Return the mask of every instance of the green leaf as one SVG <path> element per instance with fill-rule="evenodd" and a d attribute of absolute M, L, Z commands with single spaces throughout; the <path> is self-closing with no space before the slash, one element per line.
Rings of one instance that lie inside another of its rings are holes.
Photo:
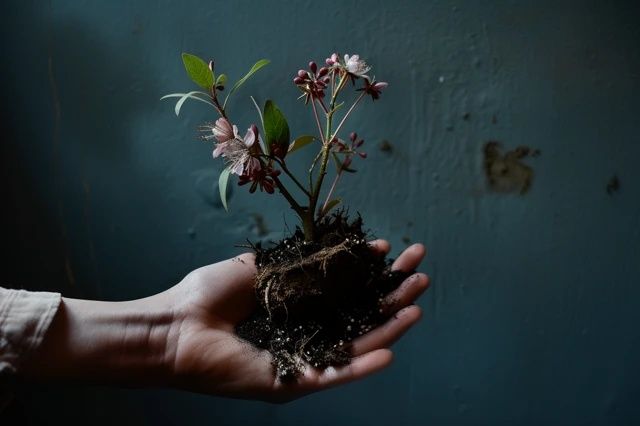
<path fill-rule="evenodd" d="M 185 69 L 190 78 L 197 84 L 202 87 L 209 90 L 214 86 L 214 76 L 212 71 L 204 60 L 194 55 L 187 53 L 183 53 L 182 58 Z"/>
<path fill-rule="evenodd" d="M 217 77 L 216 82 L 216 86 L 222 85 L 222 86 L 226 85 L 227 79 L 227 78 L 226 74 L 221 74 Z"/>
<path fill-rule="evenodd" d="M 193 91 L 188 93 L 175 93 L 166 95 L 161 98 L 161 100 L 169 98 L 180 98 L 176 103 L 175 108 L 175 112 L 178 117 L 179 113 L 184 103 L 188 99 L 192 99 L 200 101 L 212 106 L 215 106 L 207 100 L 200 97 L 196 96 L 198 94 L 208 96 L 206 93 L 198 91 Z"/>
<path fill-rule="evenodd" d="M 262 68 L 270 63 L 270 61 L 266 59 L 261 59 L 255 63 L 246 75 L 236 82 L 232 88 L 227 95 L 223 104 L 223 110 L 226 106 L 226 104 L 230 96 L 243 84 L 255 73 Z"/>
<path fill-rule="evenodd" d="M 264 119 L 261 110 L 253 96 L 249 96 L 252 101 L 256 109 L 260 119 L 262 126 L 263 132 L 264 130 Z"/>
<path fill-rule="evenodd" d="M 271 100 L 267 100 L 264 107 L 264 119 L 265 141 L 268 154 L 272 155 L 275 148 L 278 147 L 282 156 L 284 156 L 287 152 L 289 147 L 290 133 L 288 124 L 283 114 Z"/>
<path fill-rule="evenodd" d="M 231 171 L 229 167 L 226 167 L 221 173 L 219 177 L 218 188 L 219 186 L 219 192 L 222 204 L 226 212 L 228 212 L 227 197 L 227 187 L 229 178 Z"/>
<path fill-rule="evenodd" d="M 295 151 L 309 144 L 315 140 L 317 139 L 314 136 L 310 135 L 302 135 L 304 136 L 300 136 L 293 141 L 289 147 L 288 152 L 290 153 Z"/>
<path fill-rule="evenodd" d="M 325 216 L 328 212 L 339 204 L 343 201 L 339 198 L 337 198 L 330 201 L 325 205 L 320 213 L 320 216 Z"/>

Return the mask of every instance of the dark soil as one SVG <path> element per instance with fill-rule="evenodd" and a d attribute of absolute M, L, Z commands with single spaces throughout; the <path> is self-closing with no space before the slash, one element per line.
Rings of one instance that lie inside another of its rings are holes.
<path fill-rule="evenodd" d="M 368 236 L 362 229 L 362 219 L 348 221 L 343 213 L 337 213 L 319 223 L 316 242 L 305 242 L 303 233 L 298 229 L 293 236 L 280 241 L 270 248 L 255 247 L 258 272 L 256 280 L 256 294 L 259 304 L 253 315 L 237 327 L 238 335 L 259 348 L 268 350 L 273 356 L 276 373 L 283 380 L 295 378 L 301 370 L 303 361 L 318 369 L 348 364 L 351 358 L 349 342 L 383 323 L 391 316 L 382 305 L 385 296 L 397 287 L 409 274 L 390 270 L 391 261 L 374 253 L 367 244 Z"/>

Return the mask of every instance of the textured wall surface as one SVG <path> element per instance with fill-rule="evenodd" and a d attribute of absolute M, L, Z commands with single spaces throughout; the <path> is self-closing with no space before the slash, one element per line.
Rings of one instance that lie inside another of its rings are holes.
<path fill-rule="evenodd" d="M 636 2 L 400 1 L 103 1 L 2 2 L 2 178 L 5 252 L 2 281 L 13 286 L 61 291 L 64 295 L 115 300 L 140 297 L 168 288 L 195 267 L 235 255 L 234 244 L 260 237 L 256 213 L 265 219 L 269 238 L 278 238 L 293 221 L 281 199 L 249 195 L 237 187 L 231 199 L 233 215 L 223 212 L 213 191 L 221 163 L 211 160 L 211 147 L 195 140 L 197 124 L 213 117 L 204 105 L 187 105 L 177 119 L 171 103 L 158 101 L 163 94 L 191 88 L 178 56 L 182 50 L 213 58 L 231 76 L 239 77 L 257 58 L 268 57 L 273 63 L 243 89 L 230 106 L 240 124 L 255 120 L 248 96 L 273 97 L 287 115 L 295 133 L 312 127 L 309 112 L 300 108 L 291 78 L 309 59 L 323 60 L 331 51 L 362 53 L 375 67 L 375 75 L 392 83 L 380 102 L 359 110 L 352 124 L 366 140 L 370 155 L 361 171 L 344 183 L 341 192 L 377 235 L 391 240 L 396 255 L 408 241 L 423 241 L 431 250 L 423 269 L 432 276 L 433 286 L 422 302 L 425 319 L 397 346 L 395 365 L 371 379 L 282 406 L 227 400 L 169 391 L 110 390 L 97 388 L 42 388 L 26 391 L 21 400 L 29 419 L 38 424 L 50 408 L 58 419 L 81 424 L 189 424 L 368 425 L 627 424 L 640 422 L 640 166 L 639 98 L 640 88 L 640 9 Z M 491 140 L 500 141 L 504 152 L 526 145 L 541 154 L 522 160 L 534 173 L 527 193 L 496 192 L 486 182 L 483 148 Z M 392 150 L 379 149 L 385 139 Z"/>

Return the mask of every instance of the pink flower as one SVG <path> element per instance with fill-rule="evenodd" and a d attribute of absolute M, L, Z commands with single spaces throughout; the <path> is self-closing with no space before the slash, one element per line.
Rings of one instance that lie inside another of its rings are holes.
<path fill-rule="evenodd" d="M 372 99 L 375 100 L 379 99 L 381 93 L 384 88 L 388 87 L 388 82 L 376 82 L 375 79 L 373 81 L 365 80 L 364 87 L 357 91 L 363 91 L 367 94 L 371 95 Z"/>
<path fill-rule="evenodd" d="M 208 141 L 212 139 L 218 140 L 213 153 L 213 157 L 216 158 L 222 155 L 223 157 L 225 151 L 229 146 L 231 141 L 239 137 L 237 126 L 233 125 L 225 118 L 219 118 L 213 125 L 209 123 L 202 126 L 200 130 L 204 133 L 203 139 Z"/>
<path fill-rule="evenodd" d="M 364 60 L 360 59 L 359 55 L 354 55 L 350 56 L 345 53 L 344 58 L 345 63 L 344 66 L 346 71 L 351 75 L 356 78 L 360 77 L 364 78 L 368 80 L 369 78 L 366 74 L 371 68 Z"/>
<path fill-rule="evenodd" d="M 337 53 L 333 53 L 330 57 L 325 60 L 325 62 L 328 66 L 332 66 L 338 64 L 339 64 L 339 57 Z"/>
<path fill-rule="evenodd" d="M 237 126 L 233 125 L 225 118 L 219 118 L 216 122 L 212 130 L 214 136 L 218 141 L 222 143 L 239 136 L 238 135 L 238 130 Z"/>
<path fill-rule="evenodd" d="M 259 140 L 258 130 L 255 125 L 251 125 L 242 139 L 235 137 L 227 142 L 222 154 L 225 159 L 228 166 L 233 174 L 241 175 L 244 173 L 252 173 L 261 168 L 261 164 L 259 160 L 256 156 L 260 154 L 260 144 L 255 142 Z"/>

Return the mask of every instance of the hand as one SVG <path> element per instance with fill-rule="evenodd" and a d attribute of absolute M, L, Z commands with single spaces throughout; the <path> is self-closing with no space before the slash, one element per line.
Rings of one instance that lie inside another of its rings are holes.
<path fill-rule="evenodd" d="M 354 358 L 349 365 L 321 370 L 305 365 L 302 375 L 293 383 L 282 383 L 275 376 L 270 353 L 265 350 L 259 350 L 236 336 L 234 330 L 237 323 L 249 316 L 256 304 L 253 283 L 255 271 L 253 255 L 245 254 L 233 259 L 203 267 L 191 273 L 180 283 L 166 293 L 174 300 L 179 301 L 177 312 L 178 331 L 173 333 L 172 350 L 174 356 L 173 385 L 198 392 L 242 398 L 262 399 L 274 402 L 288 401 L 310 393 L 362 378 L 389 365 L 392 359 L 392 354 L 388 347 L 418 321 L 421 315 L 420 308 L 412 304 L 428 285 L 428 276 L 419 273 L 407 278 L 396 291 L 387 296 L 386 310 L 395 315 L 385 324 L 351 342 Z M 412 271 L 418 266 L 425 253 L 423 245 L 415 244 L 404 251 L 393 265 L 393 269 Z M 382 255 L 389 251 L 389 245 L 386 241 L 378 240 L 372 243 L 372 248 Z"/>
<path fill-rule="evenodd" d="M 406 279 L 385 301 L 389 314 L 395 313 L 388 322 L 353 341 L 351 347 L 354 358 L 350 364 L 342 367 L 317 370 L 307 365 L 295 383 L 282 383 L 276 378 L 269 353 L 255 348 L 235 335 L 235 325 L 249 315 L 255 306 L 253 285 L 255 270 L 253 254 L 244 255 L 195 270 L 169 290 L 147 298 L 124 302 L 102 302 L 63 298 L 62 303 L 40 348 L 23 363 L 22 373 L 33 380 L 61 380 L 132 386 L 171 386 L 198 392 L 223 396 L 283 402 L 330 387 L 362 378 L 389 365 L 393 356 L 388 347 L 420 319 L 420 308 L 412 304 L 428 285 L 427 275 L 417 273 Z M 417 267 L 426 252 L 423 245 L 415 244 L 404 251 L 393 264 L 392 269 L 411 271 Z M 370 244 L 381 255 L 388 253 L 389 245 L 386 241 L 378 240 Z"/>

